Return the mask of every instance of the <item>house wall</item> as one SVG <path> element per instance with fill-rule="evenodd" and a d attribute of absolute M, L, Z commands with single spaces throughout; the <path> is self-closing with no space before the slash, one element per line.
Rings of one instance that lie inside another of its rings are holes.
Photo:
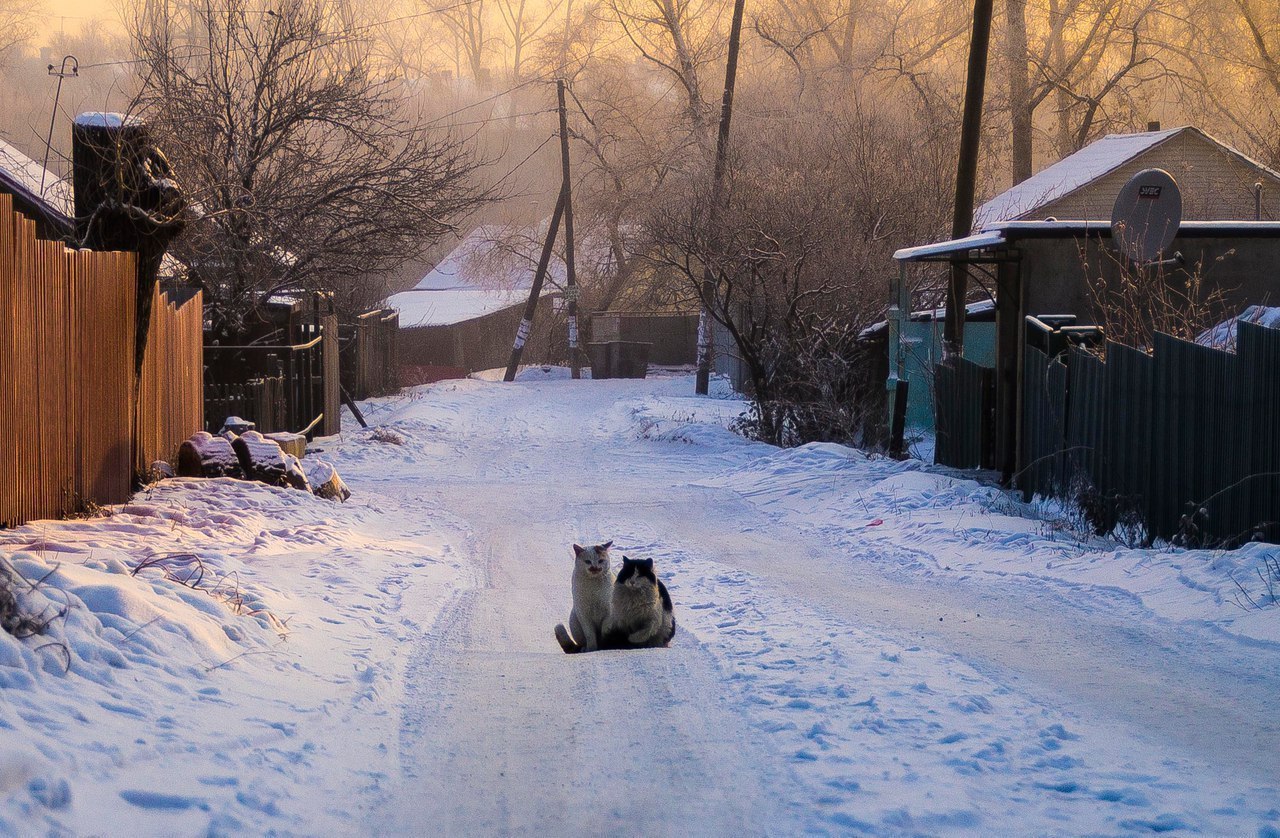
<path fill-rule="evenodd" d="M 401 329 L 397 338 L 402 382 L 411 384 L 451 377 L 461 377 L 473 372 L 505 367 L 509 361 L 513 342 L 526 305 L 521 303 L 496 312 L 456 324 Z M 522 364 L 563 363 L 567 356 L 567 334 L 563 317 L 554 311 L 552 296 L 539 299 L 534 319 L 534 326 L 522 352 Z"/>
<path fill-rule="evenodd" d="M 1114 281 L 1120 273 L 1119 257 L 1110 250 L 1110 236 L 1082 238 L 1032 238 L 1015 240 L 1014 247 L 1020 255 L 1026 313 L 1031 314 L 1076 314 L 1081 325 L 1095 322 L 1086 276 L 1102 276 Z M 1169 249 L 1183 254 L 1187 267 L 1169 272 L 1169 282 L 1185 282 L 1198 268 L 1205 286 L 1223 289 L 1229 313 L 1236 313 L 1251 304 L 1280 304 L 1280 238 L 1210 237 L 1177 237 Z"/>
<path fill-rule="evenodd" d="M 1144 169 L 1161 167 L 1173 176 L 1183 196 L 1183 220 L 1256 220 L 1254 183 L 1263 182 L 1263 221 L 1280 221 L 1280 180 L 1252 166 L 1193 131 L 1183 131 L 1088 185 L 1040 208 L 1027 220 L 1039 220 L 1050 217 L 1062 220 L 1110 220 L 1116 196 L 1131 177 Z"/>

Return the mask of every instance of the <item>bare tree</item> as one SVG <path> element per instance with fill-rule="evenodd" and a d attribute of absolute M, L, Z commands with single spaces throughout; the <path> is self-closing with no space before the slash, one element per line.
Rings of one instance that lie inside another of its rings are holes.
<path fill-rule="evenodd" d="M 38 0 L 3 0 L 0 4 L 0 65 L 9 63 L 17 49 L 28 41 L 35 32 L 36 22 L 44 12 L 44 5 Z"/>
<path fill-rule="evenodd" d="M 437 131 L 406 109 L 398 82 L 378 77 L 369 65 L 369 45 L 344 20 L 331 0 L 292 0 L 265 12 L 244 0 L 210 0 L 180 7 L 162 0 L 138 8 L 132 34 L 142 76 L 135 109 L 148 118 L 196 209 L 197 217 L 172 250 L 187 262 L 205 293 L 206 308 L 216 334 L 233 340 L 246 332 L 265 298 L 282 289 L 322 289 L 334 292 L 341 308 L 357 309 L 383 298 L 385 290 L 374 278 L 421 254 L 451 229 L 454 221 L 492 196 L 472 185 L 478 162 L 464 141 Z"/>
<path fill-rule="evenodd" d="M 1136 100 L 1141 90 L 1170 74 L 1164 59 L 1166 47 L 1157 32 L 1157 22 L 1166 12 L 1167 0 L 1006 0 L 1004 10 L 1006 15 L 1004 60 L 1008 81 L 1008 103 L 1011 119 L 1012 177 L 1014 184 L 1032 176 L 1036 112 L 1047 102 L 1052 102 L 1054 122 L 1051 134 L 1056 153 L 1061 157 L 1080 149 L 1101 130 L 1144 122 Z"/>
<path fill-rule="evenodd" d="M 883 270 L 900 241 L 932 235 L 944 228 L 950 203 L 947 182 L 950 160 L 945 155 L 902 158 L 903 145 L 927 137 L 931 126 L 911 118 L 898 119 L 868 111 L 854 98 L 816 117 L 784 119 L 752 126 L 750 144 L 738 143 L 734 148 L 725 209 L 714 232 L 704 225 L 708 196 L 695 191 L 678 203 L 674 194 L 655 207 L 649 225 L 653 249 L 647 258 L 681 277 L 692 293 L 703 294 L 703 272 L 709 269 L 716 281 L 702 302 L 733 340 L 731 349 L 746 364 L 756 408 L 752 433 L 772 443 L 793 444 L 818 439 L 861 440 L 865 420 L 873 412 L 857 357 L 858 332 L 881 316 L 884 306 Z"/>
<path fill-rule="evenodd" d="M 516 82 L 520 80 L 529 49 L 553 22 L 560 19 L 561 7 L 569 4 L 571 13 L 572 0 L 551 0 L 545 3 L 532 3 L 528 0 L 494 0 L 505 31 L 505 44 L 512 80 Z"/>

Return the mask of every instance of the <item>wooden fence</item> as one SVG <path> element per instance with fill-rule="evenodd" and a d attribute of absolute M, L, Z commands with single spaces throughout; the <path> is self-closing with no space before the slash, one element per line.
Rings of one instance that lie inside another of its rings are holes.
<path fill-rule="evenodd" d="M 138 391 L 138 429 L 135 466 L 143 474 L 154 461 L 171 461 L 182 442 L 204 426 L 202 353 L 203 341 L 203 311 L 200 292 L 193 289 L 167 290 L 158 289 L 152 305 L 147 354 L 144 360 Z"/>
<path fill-rule="evenodd" d="M 208 346 L 204 348 L 205 361 L 211 377 L 205 393 L 205 410 L 210 432 L 218 431 L 226 417 L 232 414 L 253 422 L 261 433 L 283 431 L 306 434 L 308 438 L 340 433 L 340 396 L 338 330 L 336 315 L 325 315 L 304 331 L 304 336 L 316 335 L 303 343 L 287 345 Z"/>
<path fill-rule="evenodd" d="M 132 494 L 135 468 L 173 455 L 180 439 L 200 428 L 202 406 L 198 329 L 202 316 L 199 294 L 182 301 L 160 294 L 154 303 L 148 355 L 139 389 L 135 380 L 135 256 L 130 253 L 76 251 L 36 237 L 35 224 L 13 210 L 12 196 L 0 194 L 0 447 L 0 525 L 14 525 L 28 520 L 66 515 L 89 505 L 125 502 Z"/>
<path fill-rule="evenodd" d="M 341 327 L 341 379 L 351 398 L 357 400 L 392 394 L 399 388 L 399 365 L 396 339 L 399 328 L 399 313 L 392 309 L 378 309 L 359 315 L 353 325 Z"/>
<path fill-rule="evenodd" d="M 256 429 L 263 433 L 269 433 L 288 430 L 288 411 L 285 399 L 285 377 L 281 374 L 250 379 L 242 383 L 210 383 L 205 386 L 205 406 L 206 430 L 212 433 L 218 433 L 228 417 L 237 417 L 254 423 Z"/>
<path fill-rule="evenodd" d="M 1238 325 L 1237 353 L 1227 353 L 1157 334 L 1153 355 L 1109 342 L 1106 362 L 1075 346 L 1052 358 L 1033 346 L 1025 348 L 1022 470 L 1017 483 L 1026 492 L 1080 500 L 1103 531 L 1123 521 L 1142 524 L 1150 538 L 1176 539 L 1188 544 L 1233 545 L 1253 539 L 1280 541 L 1280 331 L 1241 321 Z"/>

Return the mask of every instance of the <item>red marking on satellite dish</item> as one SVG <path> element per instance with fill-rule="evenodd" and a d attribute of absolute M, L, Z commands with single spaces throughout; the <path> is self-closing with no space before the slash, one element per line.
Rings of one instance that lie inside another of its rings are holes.
<path fill-rule="evenodd" d="M 1159 261 L 1177 234 L 1182 216 L 1182 196 L 1174 178 L 1163 169 L 1154 168 L 1141 171 L 1132 177 L 1121 190 L 1115 202 L 1111 223 L 1113 244 L 1134 262 L 1147 263 Z"/>

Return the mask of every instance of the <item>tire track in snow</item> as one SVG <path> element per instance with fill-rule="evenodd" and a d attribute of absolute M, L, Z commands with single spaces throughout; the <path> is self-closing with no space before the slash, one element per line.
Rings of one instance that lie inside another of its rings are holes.
<path fill-rule="evenodd" d="M 574 538 L 563 525 L 492 523 L 478 528 L 476 554 L 491 556 L 489 584 L 457 593 L 410 662 L 401 744 L 407 779 L 378 829 L 400 834 L 552 834 L 741 835 L 766 834 L 769 825 L 795 822 L 770 786 L 772 754 L 755 743 L 750 730 L 721 700 L 719 665 L 688 634 L 669 650 L 565 656 L 551 636 L 551 625 L 567 616 L 567 580 L 572 561 L 568 546 Z M 568 519 L 594 517 L 581 508 Z"/>

